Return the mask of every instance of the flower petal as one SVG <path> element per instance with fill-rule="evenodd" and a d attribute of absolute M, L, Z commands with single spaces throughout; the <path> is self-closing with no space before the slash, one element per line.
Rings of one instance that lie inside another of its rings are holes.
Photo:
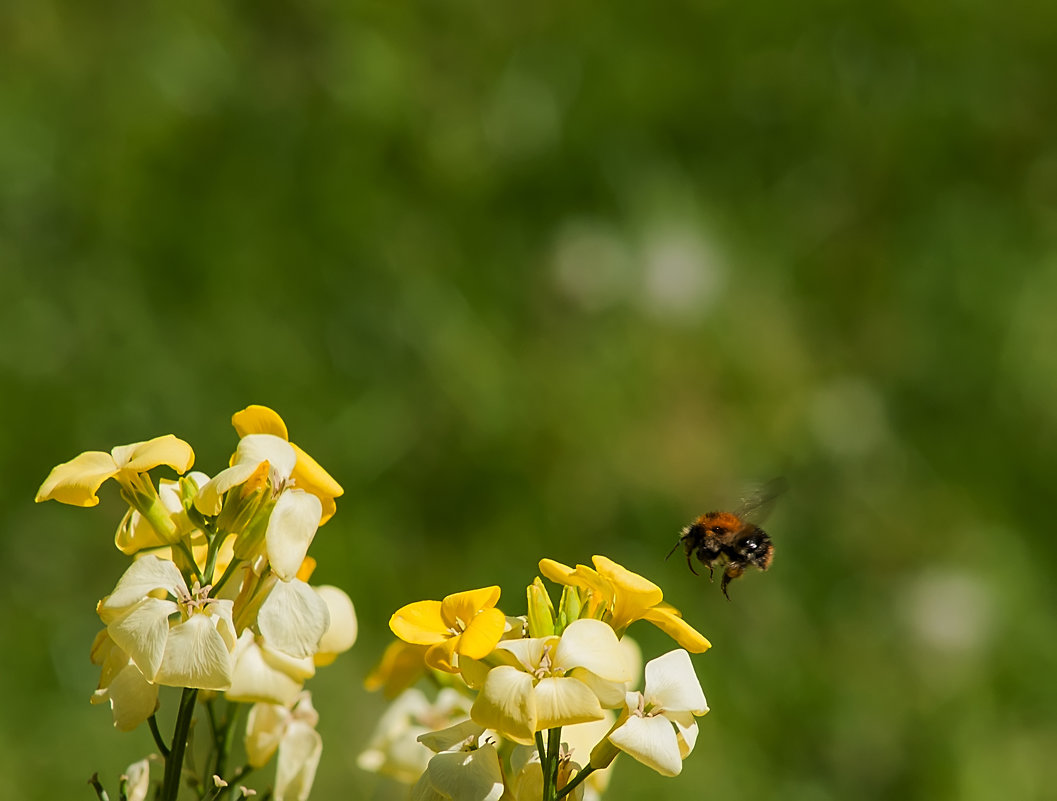
<path fill-rule="evenodd" d="M 711 647 L 711 643 L 702 635 L 682 619 L 681 614 L 678 610 L 665 603 L 662 603 L 646 611 L 642 618 L 652 623 L 675 640 L 681 647 L 692 653 L 702 653 Z"/>
<path fill-rule="evenodd" d="M 89 451 L 53 468 L 39 489 L 35 499 L 37 503 L 51 499 L 74 506 L 89 507 L 97 505 L 99 500 L 95 493 L 103 482 L 117 474 L 118 468 L 110 454 L 97 451 Z"/>
<path fill-rule="evenodd" d="M 655 584 L 602 555 L 594 555 L 592 560 L 598 573 L 610 581 L 615 590 L 614 605 L 612 612 L 612 624 L 615 630 L 622 630 L 636 620 L 641 619 L 646 610 L 661 602 L 663 598 L 662 590 Z"/>
<path fill-rule="evenodd" d="M 456 636 L 430 646 L 425 654 L 424 660 L 426 665 L 432 669 L 452 673 L 457 673 L 459 669 L 455 666 L 453 658 L 459 638 Z"/>
<path fill-rule="evenodd" d="M 125 665 L 112 677 L 107 686 L 96 691 L 91 700 L 93 704 L 109 701 L 111 705 L 114 725 L 119 731 L 132 731 L 153 714 L 157 710 L 158 685 L 148 682 L 141 671 L 130 661 L 126 660 Z"/>
<path fill-rule="evenodd" d="M 323 504 L 326 519 L 333 515 L 335 505 L 333 499 L 343 495 L 343 489 L 316 460 L 295 444 L 291 443 L 297 459 L 292 475 L 295 485 L 319 497 Z M 329 506 L 330 513 L 326 514 Z"/>
<path fill-rule="evenodd" d="M 170 434 L 152 439 L 148 441 L 114 448 L 111 452 L 115 462 L 120 468 L 137 473 L 142 473 L 161 465 L 167 465 L 180 474 L 186 473 L 194 463 L 194 453 L 190 444 Z"/>
<path fill-rule="evenodd" d="M 179 611 L 177 604 L 171 601 L 148 597 L 127 608 L 108 623 L 107 631 L 116 645 L 127 653 L 148 680 L 154 681 L 161 664 L 170 632 L 169 616 Z"/>
<path fill-rule="evenodd" d="M 327 605 L 319 595 L 306 583 L 294 579 L 288 582 L 276 582 L 258 613 L 257 621 L 260 632 L 270 646 L 294 657 L 310 657 L 315 653 L 330 621 Z"/>
<path fill-rule="evenodd" d="M 297 457 L 291 445 L 286 440 L 270 434 L 249 434 L 240 440 L 233 458 L 233 464 L 242 464 L 249 463 L 255 465 L 267 461 L 278 476 L 283 480 L 289 478 L 295 466 Z"/>
<path fill-rule="evenodd" d="M 231 422 L 240 438 L 253 434 L 270 434 L 285 440 L 289 439 L 286 426 L 279 414 L 268 407 L 261 405 L 251 405 L 231 416 Z"/>
<path fill-rule="evenodd" d="M 221 471 L 209 481 L 204 484 L 194 499 L 195 508 L 204 515 L 217 515 L 221 511 L 223 500 L 223 495 L 233 487 L 243 484 L 257 471 L 258 464 L 247 462 L 234 465 Z"/>
<path fill-rule="evenodd" d="M 230 686 L 232 663 L 227 641 L 217 630 L 213 616 L 203 613 L 194 614 L 184 622 L 171 628 L 160 667 L 154 680 L 162 685 L 213 690 L 225 690 Z"/>
<path fill-rule="evenodd" d="M 270 659 L 252 632 L 246 629 L 240 638 L 233 654 L 233 666 L 231 683 L 225 694 L 230 701 L 289 705 L 295 701 L 303 686 L 303 680 L 282 669 L 281 665 Z"/>
<path fill-rule="evenodd" d="M 427 770 L 430 782 L 435 790 L 449 798 L 461 801 L 499 801 L 503 794 L 504 784 L 498 755 L 493 744 L 487 744 L 473 751 L 457 751 L 438 754 L 430 760 Z"/>
<path fill-rule="evenodd" d="M 424 645 L 432 645 L 453 636 L 441 618 L 441 601 L 426 600 L 406 605 L 393 614 L 388 624 L 396 636 L 408 643 Z"/>
<path fill-rule="evenodd" d="M 187 586 L 181 573 L 174 563 L 151 554 L 133 562 L 121 577 L 112 593 L 102 602 L 102 606 L 108 609 L 120 609 L 138 602 L 145 597 L 159 590 L 163 590 L 174 597 L 187 593 Z"/>
<path fill-rule="evenodd" d="M 470 621 L 466 629 L 459 638 L 457 652 L 470 658 L 481 659 L 488 655 L 496 646 L 502 636 L 506 626 L 506 617 L 500 610 L 493 608 L 483 610 Z"/>
<path fill-rule="evenodd" d="M 269 519 L 266 534 L 266 545 L 269 562 L 272 568 L 281 579 L 288 581 L 295 577 L 319 526 L 322 512 L 321 503 L 317 497 L 302 490 L 285 490 L 278 499 Z"/>
<path fill-rule="evenodd" d="M 471 709 L 471 718 L 480 725 L 497 731 L 502 735 L 521 744 L 532 745 L 537 727 L 535 701 L 531 676 L 513 667 L 499 666 L 491 670 Z"/>
<path fill-rule="evenodd" d="M 284 706 L 265 703 L 257 703 L 251 708 L 247 719 L 246 734 L 244 743 L 250 765 L 258 769 L 268 763 L 278 747 L 283 728 L 290 718 L 290 711 Z"/>
<path fill-rule="evenodd" d="M 598 620 L 590 619 L 582 619 L 573 622 L 565 629 L 557 646 L 554 657 L 555 666 L 567 671 L 577 667 L 582 667 L 609 681 L 625 682 L 632 680 L 631 667 L 627 662 L 625 650 L 621 648 L 615 632 L 611 626 Z"/>
<path fill-rule="evenodd" d="M 631 715 L 609 735 L 609 740 L 623 751 L 664 776 L 672 777 L 681 773 L 682 761 L 675 731 L 670 722 L 662 717 L 642 717 Z"/>
<path fill-rule="evenodd" d="M 311 791 L 322 750 L 322 739 L 312 726 L 294 719 L 288 725 L 279 743 L 274 792 L 274 801 L 306 801 Z"/>
<path fill-rule="evenodd" d="M 441 614 L 446 626 L 462 630 L 477 615 L 483 610 L 495 607 L 500 595 L 500 589 L 497 585 L 484 588 L 455 593 L 445 597 L 441 603 Z"/>
<path fill-rule="evenodd" d="M 597 697 L 586 684 L 574 678 L 551 677 L 540 680 L 534 690 L 537 717 L 536 729 L 543 730 L 603 719 L 604 714 Z"/>
<path fill-rule="evenodd" d="M 681 649 L 677 649 L 647 662 L 645 669 L 645 697 L 647 702 L 662 707 L 665 711 L 676 712 L 690 711 L 693 715 L 704 715 L 709 709 L 688 653 Z"/>
<path fill-rule="evenodd" d="M 314 587 L 317 594 L 321 597 L 328 607 L 330 623 L 319 644 L 319 648 L 314 657 L 317 666 L 323 666 L 332 663 L 338 654 L 348 650 L 356 642 L 358 631 L 358 623 L 353 603 L 347 594 L 339 588 L 329 585 Z"/>

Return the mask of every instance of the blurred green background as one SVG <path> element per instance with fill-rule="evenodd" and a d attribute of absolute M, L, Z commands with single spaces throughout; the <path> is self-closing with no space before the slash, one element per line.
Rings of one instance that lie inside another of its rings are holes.
<path fill-rule="evenodd" d="M 293 437 L 346 487 L 336 518 L 316 537 L 317 581 L 346 587 L 361 615 L 359 644 L 312 682 L 326 746 L 313 798 L 400 799 L 402 787 L 354 766 L 384 703 L 361 685 L 388 640 L 387 616 L 403 603 L 497 582 L 514 614 L 542 556 L 574 564 L 601 552 L 655 580 L 715 646 L 695 661 L 712 708 L 681 777 L 670 781 L 625 758 L 607 798 L 795 799 L 1052 799 L 1057 712 L 1053 492 L 1057 405 L 1057 204 L 1056 5 L 1010 2 L 592 4 L 184 2 L 180 4 L 11 0 L 0 11 L 0 426 L 2 566 L 0 769 L 13 798 L 92 798 L 84 780 L 97 769 L 107 781 L 152 746 L 146 730 L 123 735 L 87 700 L 99 676 L 86 657 L 98 623 L 93 609 L 126 565 L 110 542 L 122 508 L 112 487 L 92 511 L 31 502 L 48 469 L 78 453 L 174 432 L 194 444 L 200 470 L 220 470 L 236 442 L 228 417 L 251 402 L 270 405 L 284 415 Z M 778 547 L 772 571 L 735 582 L 732 603 L 667 552 L 685 521 L 723 502 L 727 488 L 783 473 L 791 488 L 767 526 Z M 648 658 L 671 647 L 651 626 L 635 630 Z"/>

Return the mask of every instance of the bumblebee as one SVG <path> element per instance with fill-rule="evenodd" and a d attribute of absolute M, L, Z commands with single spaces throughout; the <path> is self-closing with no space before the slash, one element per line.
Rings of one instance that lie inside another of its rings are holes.
<path fill-rule="evenodd" d="M 717 566 L 725 566 L 721 586 L 723 594 L 730 600 L 728 586 L 732 580 L 741 576 L 749 566 L 764 571 L 770 567 L 774 552 L 774 546 L 769 536 L 757 523 L 762 521 L 773 507 L 775 500 L 786 488 L 786 480 L 779 478 L 771 481 L 746 495 L 734 512 L 716 511 L 700 516 L 682 530 L 679 540 L 667 555 L 666 560 L 682 545 L 691 572 L 697 574 L 692 561 L 693 555 L 709 569 L 710 581 Z"/>

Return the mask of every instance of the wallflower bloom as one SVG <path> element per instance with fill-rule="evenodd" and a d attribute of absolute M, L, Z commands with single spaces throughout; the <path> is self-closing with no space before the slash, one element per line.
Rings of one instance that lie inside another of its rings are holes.
<path fill-rule="evenodd" d="M 110 453 L 95 451 L 84 452 L 73 459 L 54 468 L 41 486 L 35 498 L 37 502 L 53 499 L 66 504 L 85 507 L 96 506 L 99 502 L 96 493 L 103 482 L 114 477 L 127 492 L 134 495 L 144 493 L 153 496 L 154 491 L 149 481 L 142 478 L 142 474 L 161 465 L 168 465 L 181 474 L 185 473 L 194 462 L 194 454 L 190 445 L 172 435 L 166 435 L 144 442 L 140 442 L 114 447 Z"/>
<path fill-rule="evenodd" d="M 422 735 L 419 740 L 437 754 L 428 763 L 426 770 L 411 791 L 411 801 L 498 801 L 504 796 L 504 781 L 499 757 L 494 744 L 482 728 L 471 721 L 466 721 L 445 730 Z"/>
<path fill-rule="evenodd" d="M 571 623 L 560 636 L 503 641 L 496 647 L 496 656 L 507 654 L 507 663 L 488 670 L 471 711 L 471 718 L 476 722 L 522 744 L 532 745 L 536 732 L 604 718 L 603 706 L 616 706 L 622 702 L 626 683 L 632 678 L 623 651 L 611 626 L 597 620 L 583 619 Z"/>
<path fill-rule="evenodd" d="M 430 646 L 425 655 L 426 664 L 436 669 L 453 673 L 458 671 L 452 656 L 456 654 L 473 659 L 482 659 L 492 651 L 502 636 L 506 627 L 506 616 L 495 607 L 500 595 L 500 587 L 493 586 L 449 595 L 441 601 L 420 601 L 402 607 L 390 619 L 390 629 L 405 642 Z"/>
<path fill-rule="evenodd" d="M 443 688 L 438 693 L 435 701 L 430 702 L 422 691 L 415 689 L 405 690 L 384 712 L 377 725 L 367 749 L 358 756 L 357 764 L 362 769 L 383 774 L 412 785 L 425 771 L 433 752 L 419 741 L 419 736 L 449 728 L 453 724 L 469 720 L 470 700 L 452 688 Z"/>
<path fill-rule="evenodd" d="M 148 681 L 170 686 L 217 690 L 225 690 L 230 683 L 231 655 L 236 640 L 232 616 L 232 601 L 208 597 L 208 587 L 190 591 L 174 563 L 150 555 L 134 562 L 117 583 L 113 593 L 99 603 L 97 610 L 115 644 L 126 652 Z"/>
<path fill-rule="evenodd" d="M 296 461 L 290 475 L 294 485 L 314 495 L 321 501 L 322 511 L 321 525 L 332 517 L 336 509 L 335 498 L 343 495 L 343 488 L 310 456 L 297 445 L 290 442 L 296 457 Z M 232 423 L 241 438 L 253 434 L 269 434 L 284 440 L 289 441 L 288 431 L 281 417 L 270 408 L 259 405 L 252 405 L 233 415 Z"/>
<path fill-rule="evenodd" d="M 304 692 L 292 708 L 270 704 L 256 704 L 249 712 L 245 745 L 249 763 L 256 768 L 263 767 L 278 750 L 278 758 L 273 798 L 277 801 L 305 801 L 309 796 L 322 751 L 322 739 L 315 729 L 318 722 L 318 714 L 312 705 L 310 693 Z"/>
<path fill-rule="evenodd" d="M 412 685 L 426 672 L 424 658 L 426 652 L 431 646 L 408 643 L 396 638 L 388 645 L 378 665 L 369 673 L 364 682 L 365 689 L 372 692 L 381 688 L 385 697 L 389 699 L 395 698 Z"/>
<path fill-rule="evenodd" d="M 621 635 L 632 622 L 643 619 L 652 623 L 674 639 L 680 646 L 693 653 L 700 653 L 712 646 L 708 640 L 683 620 L 680 611 L 664 602 L 662 590 L 655 584 L 604 556 L 596 555 L 592 557 L 596 570 L 579 564 L 575 569 L 550 559 L 543 559 L 539 564 L 540 572 L 550 580 L 563 585 L 576 587 L 591 593 L 598 602 L 599 598 L 606 611 L 603 618 Z"/>
<path fill-rule="evenodd" d="M 241 634 L 232 655 L 233 666 L 230 685 L 224 695 L 231 701 L 275 704 L 290 706 L 296 701 L 306 680 L 315 674 L 315 667 L 311 656 L 297 658 L 269 646 L 266 639 L 247 629 Z"/>
<path fill-rule="evenodd" d="M 648 662 L 645 669 L 645 692 L 627 693 L 625 712 L 608 738 L 610 743 L 664 776 L 675 776 L 681 772 L 682 761 L 693 749 L 697 735 L 696 717 L 708 713 L 706 700 L 696 676 L 688 652 L 678 649 Z M 605 748 L 601 746 L 592 757 L 592 765 L 601 760 Z"/>
<path fill-rule="evenodd" d="M 154 714 L 157 708 L 158 686 L 148 681 L 126 652 L 115 644 L 107 630 L 103 629 L 96 637 L 92 647 L 90 657 L 92 663 L 101 666 L 101 674 L 98 686 L 91 698 L 92 705 L 110 702 L 115 727 L 122 731 L 131 731 Z"/>

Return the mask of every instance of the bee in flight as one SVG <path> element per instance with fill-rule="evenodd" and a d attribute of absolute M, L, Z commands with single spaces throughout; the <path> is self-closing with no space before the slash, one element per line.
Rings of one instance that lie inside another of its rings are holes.
<path fill-rule="evenodd" d="M 769 568 L 773 557 L 774 547 L 769 536 L 759 525 L 773 507 L 775 500 L 786 488 L 786 480 L 777 477 L 751 492 L 741 502 L 734 512 L 716 511 L 700 516 L 682 530 L 679 540 L 665 558 L 669 557 L 682 545 L 691 572 L 697 574 L 692 561 L 692 555 L 709 568 L 710 581 L 715 567 L 725 565 L 721 588 L 729 601 L 728 585 L 732 580 L 741 576 L 749 566 L 765 571 Z"/>

